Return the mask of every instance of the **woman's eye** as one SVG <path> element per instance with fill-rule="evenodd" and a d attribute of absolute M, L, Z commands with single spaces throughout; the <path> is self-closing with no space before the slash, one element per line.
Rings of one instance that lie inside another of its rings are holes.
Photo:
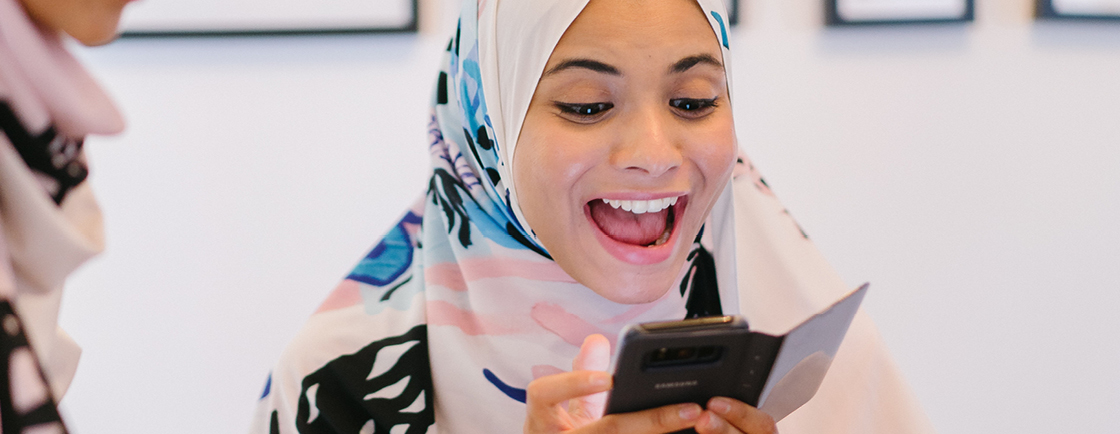
<path fill-rule="evenodd" d="M 708 113 L 712 108 L 717 107 L 717 101 L 718 97 L 709 99 L 685 98 L 671 99 L 669 102 L 670 106 L 688 116 L 693 117 L 701 116 Z"/>
<path fill-rule="evenodd" d="M 554 102 L 555 106 L 559 109 L 561 113 L 574 120 L 584 122 L 596 120 L 599 117 L 614 107 L 613 103 L 606 102 L 594 103 L 570 103 Z"/>

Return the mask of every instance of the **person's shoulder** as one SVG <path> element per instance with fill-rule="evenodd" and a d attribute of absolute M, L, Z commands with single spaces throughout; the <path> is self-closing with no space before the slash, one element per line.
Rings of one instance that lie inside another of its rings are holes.
<path fill-rule="evenodd" d="M 363 289 L 375 291 L 367 285 L 351 280 L 344 280 L 312 315 L 285 349 L 270 375 L 258 408 L 252 432 L 296 432 L 294 420 L 316 419 L 318 424 L 329 424 L 336 420 L 369 419 L 364 405 L 350 406 L 339 403 L 361 403 L 370 398 L 400 392 L 388 386 L 407 383 L 413 396 L 405 404 L 424 399 L 420 392 L 430 389 L 427 332 L 424 322 L 423 297 L 418 291 L 410 298 L 412 303 L 388 303 L 380 297 L 370 297 L 369 302 L 362 296 Z"/>
<path fill-rule="evenodd" d="M 423 325 L 424 317 L 422 306 L 405 305 L 401 306 L 388 305 L 378 300 L 367 301 L 363 299 L 362 291 L 365 284 L 352 280 L 343 280 L 308 319 L 283 352 L 276 370 L 283 370 L 285 376 L 300 378 L 341 357 L 355 355 L 372 346 L 385 345 L 398 341 L 426 340 L 426 330 Z M 411 303 L 424 303 L 415 298 Z"/>

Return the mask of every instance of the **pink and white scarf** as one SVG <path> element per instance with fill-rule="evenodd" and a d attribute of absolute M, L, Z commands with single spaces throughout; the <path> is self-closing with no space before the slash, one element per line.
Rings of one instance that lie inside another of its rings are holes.
<path fill-rule="evenodd" d="M 13 309 L 0 317 L 10 353 L 7 362 L 11 397 L 0 397 L 5 407 L 13 405 L 14 413 L 4 413 L 4 432 L 34 421 L 43 432 L 60 432 L 62 425 L 38 422 L 46 408 L 55 409 L 50 397 L 62 397 L 75 372 L 80 349 L 56 323 L 64 280 L 74 269 L 103 248 L 101 215 L 87 183 L 83 183 L 85 166 L 79 143 L 88 134 L 111 134 L 123 129 L 122 118 L 108 97 L 64 48 L 63 35 L 35 24 L 16 0 L 0 0 L 0 101 L 6 114 L 4 131 L 0 136 L 0 303 Z M 35 169 L 26 155 L 44 156 L 47 164 L 60 163 L 59 169 L 70 169 L 74 183 L 61 189 L 54 179 Z"/>

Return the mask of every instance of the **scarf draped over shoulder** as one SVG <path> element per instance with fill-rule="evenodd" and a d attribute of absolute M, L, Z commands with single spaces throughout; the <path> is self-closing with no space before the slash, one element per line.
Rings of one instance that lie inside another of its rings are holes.
<path fill-rule="evenodd" d="M 0 324 L 0 376 L 0 420 L 4 432 L 66 432 L 54 404 L 70 386 L 82 350 L 57 323 L 64 282 L 77 267 L 104 248 L 101 212 L 89 186 L 82 144 L 88 134 L 113 134 L 123 129 L 123 119 L 106 94 L 65 48 L 63 35 L 34 23 L 17 0 L 0 0 Z"/>

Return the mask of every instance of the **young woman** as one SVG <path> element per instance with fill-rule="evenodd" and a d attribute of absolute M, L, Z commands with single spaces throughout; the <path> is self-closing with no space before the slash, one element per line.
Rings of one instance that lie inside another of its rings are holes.
<path fill-rule="evenodd" d="M 726 19 L 720 0 L 467 0 L 437 83 L 429 141 L 433 170 L 427 193 L 371 251 L 320 307 L 283 355 L 269 379 L 258 410 L 254 433 L 593 432 L 664 433 L 693 428 L 700 433 L 770 433 L 778 428 L 767 415 L 739 401 L 718 397 L 704 406 L 681 404 L 634 413 L 602 416 L 603 393 L 611 388 L 607 366 L 614 337 L 628 323 L 741 313 L 759 330 L 781 332 L 839 298 L 847 289 L 776 200 L 737 148 L 730 102 Z M 926 433 L 930 429 L 876 337 L 872 324 L 858 316 L 822 388 L 812 402 L 777 424 L 785 433 Z"/>
<path fill-rule="evenodd" d="M 67 388 L 77 366 L 80 349 L 56 324 L 63 282 L 76 267 L 103 248 L 100 211 L 85 180 L 87 172 L 81 147 L 87 134 L 111 134 L 121 131 L 124 122 L 110 100 L 63 47 L 64 33 L 87 45 L 98 45 L 113 40 L 125 0 L 0 0 L 0 230 L 0 373 L 0 425 L 4 433 L 43 433 L 66 432 L 54 404 Z"/>

